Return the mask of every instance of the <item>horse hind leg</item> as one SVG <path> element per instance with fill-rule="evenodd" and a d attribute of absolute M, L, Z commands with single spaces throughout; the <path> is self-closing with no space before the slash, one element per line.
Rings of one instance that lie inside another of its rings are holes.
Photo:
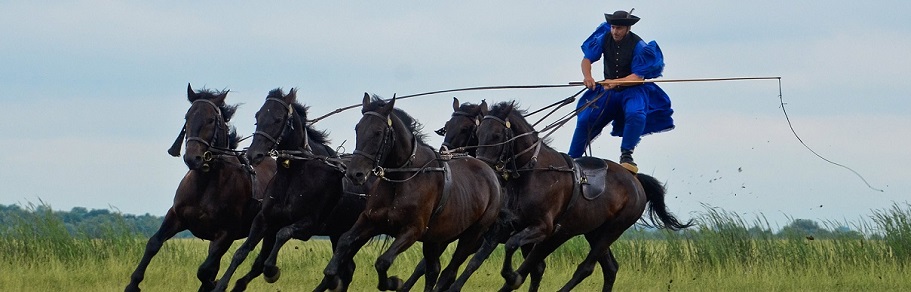
<path fill-rule="evenodd" d="M 604 281 L 602 291 L 606 292 L 611 291 L 615 282 L 617 273 L 619 268 L 619 265 L 612 253 L 612 252 L 609 248 L 607 253 L 598 259 L 598 263 L 601 264 Z"/>
<path fill-rule="evenodd" d="M 610 245 L 622 234 L 623 230 L 615 230 L 610 230 L 605 234 L 600 234 L 594 233 L 586 234 L 586 238 L 589 242 L 591 249 L 587 256 L 578 266 L 572 277 L 559 291 L 572 291 L 572 289 L 593 273 L 595 263 L 604 261 L 606 256 L 612 258 L 610 251 Z M 604 288 L 607 288 L 608 278 L 606 276 Z M 602 264 L 602 269 L 609 269 L 611 266 L 605 267 Z M 613 283 L 610 284 L 611 288 Z"/>
<path fill-rule="evenodd" d="M 126 286 L 125 291 L 140 291 L 139 284 L 144 278 L 145 272 L 153 257 L 157 254 L 164 243 L 166 241 L 181 231 L 186 229 L 177 217 L 173 210 L 169 210 L 165 217 L 161 225 L 154 235 L 150 237 L 146 245 L 145 251 L 137 267 L 132 274 L 130 283 Z"/>

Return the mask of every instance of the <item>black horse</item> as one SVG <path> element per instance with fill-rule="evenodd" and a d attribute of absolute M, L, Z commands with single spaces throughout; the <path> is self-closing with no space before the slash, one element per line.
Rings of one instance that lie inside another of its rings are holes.
<path fill-rule="evenodd" d="M 458 98 L 453 98 L 453 113 L 442 129 L 437 130 L 437 134 L 444 136 L 441 152 L 452 155 L 459 155 L 463 153 L 475 157 L 478 143 L 477 129 L 488 110 L 488 104 L 484 100 L 480 104 L 464 103 L 460 104 Z M 449 287 L 440 287 L 443 289 L 460 290 L 461 287 L 486 258 L 493 249 L 496 243 L 506 243 L 512 233 L 519 231 L 513 223 L 518 220 L 509 203 L 516 202 L 518 198 L 508 198 L 502 208 L 497 224 L 492 227 L 484 237 L 488 242 L 483 250 L 475 255 L 461 275 L 455 286 Z M 545 262 L 541 261 L 536 268 L 530 271 L 531 281 L 528 291 L 538 291 L 546 266 Z M 522 252 L 527 255 L 531 250 L 533 243 L 521 247 Z M 507 196 L 518 195 L 507 191 L 502 192 Z M 506 182 L 501 180 L 501 185 Z"/>
<path fill-rule="evenodd" d="M 619 265 L 610 250 L 610 245 L 627 229 L 643 216 L 647 202 L 651 221 L 656 225 L 676 230 L 691 226 L 691 222 L 681 224 L 667 209 L 664 201 L 665 189 L 659 181 L 649 175 L 631 173 L 615 162 L 592 157 L 585 157 L 575 160 L 553 149 L 542 140 L 523 116 L 524 112 L 514 108 L 514 103 L 503 102 L 496 105 L 487 112 L 478 126 L 479 149 L 476 156 L 494 167 L 505 181 L 508 194 L 508 209 L 516 214 L 514 225 L 520 231 L 512 235 L 506 243 L 506 253 L 502 273 L 506 281 L 501 291 L 514 290 L 521 286 L 529 272 L 534 271 L 545 258 L 564 242 L 577 235 L 584 235 L 591 247 L 589 254 L 579 265 L 572 278 L 560 291 L 570 291 L 593 272 L 595 261 L 601 265 L 604 278 L 603 291 L 611 291 Z M 534 244 L 533 248 L 517 271 L 512 270 L 512 259 L 517 247 Z M 485 245 L 477 254 L 488 253 L 492 246 Z M 465 279 L 461 277 L 454 287 L 460 287 Z"/>
<path fill-rule="evenodd" d="M 146 269 L 165 241 L 183 230 L 188 230 L 197 237 L 211 241 L 207 258 L 198 269 L 197 276 L 201 282 L 200 291 L 207 291 L 213 289 L 221 258 L 235 240 L 247 236 L 254 216 L 259 212 L 262 192 L 275 173 L 275 160 L 266 159 L 252 171 L 235 149 L 238 141 L 237 134 L 228 123 L 235 112 L 237 105 L 225 105 L 226 91 L 219 92 L 207 90 L 194 91 L 188 84 L 187 93 L 191 105 L 185 117 L 186 123 L 177 140 L 169 151 L 171 155 L 178 156 L 186 135 L 186 151 L 183 158 L 189 169 L 177 188 L 173 205 L 168 211 L 160 228 L 148 241 L 145 252 L 125 291 L 139 291 L 139 283 L 143 280 Z"/>
<path fill-rule="evenodd" d="M 378 258 L 375 264 L 379 279 L 378 290 L 400 290 L 404 283 L 397 276 L 389 277 L 387 273 L 397 255 L 419 240 L 423 242 L 423 252 L 426 270 L 425 277 L 425 290 L 431 290 L 438 282 L 445 287 L 454 280 L 459 267 L 480 245 L 483 233 L 495 222 L 501 203 L 500 189 L 495 173 L 481 161 L 470 157 L 450 160 L 441 159 L 438 153 L 424 142 L 417 123 L 407 113 L 394 108 L 395 98 L 388 102 L 364 93 L 362 116 L 356 127 L 356 149 L 346 174 L 354 183 L 366 183 L 369 173 L 379 178 L 370 188 L 367 207 L 353 227 L 343 235 L 332 259 L 324 271 L 325 277 L 322 283 L 333 289 L 338 280 L 340 268 L 351 261 L 355 253 L 370 238 L 379 234 L 393 235 L 395 239 L 387 251 Z M 441 272 L 439 258 L 447 245 L 458 238 L 459 243 L 448 266 Z"/>
<path fill-rule="evenodd" d="M 307 107 L 297 102 L 295 88 L 285 95 L 280 88 L 270 92 L 261 108 L 256 114 L 257 125 L 253 140 L 245 154 L 254 165 L 269 159 L 269 151 L 278 156 L 279 166 L 273 181 L 268 187 L 267 196 L 260 211 L 256 216 L 248 238 L 236 252 L 228 269 L 218 283 L 217 291 L 226 289 L 231 277 L 238 265 L 242 263 L 252 249 L 262 240 L 263 244 L 250 272 L 237 281 L 234 290 L 243 291 L 251 280 L 262 273 L 269 283 L 279 280 L 280 271 L 276 264 L 277 252 L 291 238 L 306 240 L 316 235 L 329 236 L 334 248 L 341 234 L 350 228 L 363 210 L 366 200 L 355 193 L 363 194 L 363 190 L 354 190 L 347 194 L 343 186 L 344 172 L 344 162 L 337 158 L 337 154 L 327 145 L 328 139 L 325 132 L 319 131 L 306 124 Z M 340 274 L 344 290 L 351 281 L 355 266 L 352 262 L 345 266 Z"/>

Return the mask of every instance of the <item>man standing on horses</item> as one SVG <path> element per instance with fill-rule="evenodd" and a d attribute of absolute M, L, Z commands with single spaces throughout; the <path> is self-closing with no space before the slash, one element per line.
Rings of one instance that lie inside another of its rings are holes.
<path fill-rule="evenodd" d="M 582 107 L 597 98 L 590 106 L 579 111 L 576 126 L 568 154 L 575 159 L 582 156 L 592 140 L 598 136 L 606 125 L 613 121 L 613 129 L 610 135 L 622 137 L 620 164 L 632 172 L 638 172 L 638 167 L 631 156 L 642 135 L 670 130 L 674 128 L 671 105 L 668 95 L 654 83 L 640 81 L 660 77 L 664 67 L 663 56 L 655 40 L 647 43 L 630 31 L 632 26 L 641 19 L 630 12 L 620 10 L 610 14 L 605 14 L 606 22 L 602 23 L 581 46 L 584 56 L 581 62 L 584 84 L 589 89 L 579 100 L 577 108 Z M 596 82 L 591 75 L 592 64 L 600 59 L 604 55 L 604 81 Z"/>

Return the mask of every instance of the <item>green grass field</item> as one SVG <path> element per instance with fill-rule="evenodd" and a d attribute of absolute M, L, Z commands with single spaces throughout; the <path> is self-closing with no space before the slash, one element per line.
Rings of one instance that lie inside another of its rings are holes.
<path fill-rule="evenodd" d="M 819 239 L 811 240 L 803 236 L 785 238 L 747 234 L 751 226 L 732 214 L 710 211 L 698 219 L 699 227 L 692 231 L 683 233 L 665 233 L 658 239 L 623 238 L 611 247 L 620 265 L 616 291 L 911 291 L 911 207 L 896 205 L 893 209 L 875 212 L 867 228 L 878 231 L 875 236 Z M 70 235 L 54 217 L 36 214 L 35 218 L 22 218 L 21 222 L 5 229 L 0 237 L 0 259 L 4 272 L 0 274 L 0 291 L 122 291 L 143 252 L 146 240 L 114 227 L 103 238 L 89 239 Z M 207 242 L 196 239 L 169 240 L 152 262 L 140 287 L 147 291 L 185 291 L 198 289 L 196 270 L 206 254 Z M 248 291 L 309 291 L 320 281 L 323 269 L 331 256 L 330 244 L 323 239 L 308 242 L 292 241 L 282 250 L 279 259 L 283 277 L 275 284 L 267 284 L 260 277 L 250 284 Z M 577 237 L 548 258 L 548 267 L 542 286 L 543 291 L 557 291 L 569 278 L 588 250 L 587 242 Z M 376 279 L 373 262 L 383 250 L 383 241 L 375 241 L 364 247 L 356 257 L 358 267 L 351 291 L 375 291 Z M 471 279 L 465 291 L 489 291 L 498 289 L 503 282 L 498 272 L 503 257 L 501 246 Z M 406 278 L 420 258 L 419 244 L 398 257 L 390 273 Z M 602 280 L 601 269 L 597 268 L 575 291 L 600 291 Z M 230 255 L 223 257 L 222 270 L 227 266 Z M 243 274 L 250 268 L 246 265 L 238 270 Z"/>

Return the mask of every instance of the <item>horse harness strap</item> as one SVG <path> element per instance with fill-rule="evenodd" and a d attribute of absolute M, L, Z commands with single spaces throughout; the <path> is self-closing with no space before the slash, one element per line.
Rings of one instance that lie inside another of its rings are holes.
<path fill-rule="evenodd" d="M 309 150 L 302 149 L 300 150 L 273 150 L 270 155 L 278 159 L 284 159 L 283 166 L 289 169 L 291 160 L 305 161 L 318 160 L 338 171 L 344 173 L 348 167 L 341 158 L 337 157 L 318 155 Z"/>
<path fill-rule="evenodd" d="M 429 222 L 433 221 L 436 217 L 443 209 L 447 202 L 450 196 L 452 184 L 452 173 L 451 169 L 446 160 L 440 160 L 443 166 L 444 170 L 444 176 L 443 189 L 442 196 L 431 216 L 428 221 Z"/>
<path fill-rule="evenodd" d="M 560 153 L 569 167 L 573 174 L 573 190 L 570 198 L 568 202 L 560 214 L 555 217 L 553 221 L 555 223 L 554 234 L 562 227 L 559 223 L 564 216 L 574 205 L 581 193 L 581 189 L 580 185 L 581 183 L 579 179 L 580 175 L 579 167 L 573 160 L 570 156 L 564 153 Z"/>

